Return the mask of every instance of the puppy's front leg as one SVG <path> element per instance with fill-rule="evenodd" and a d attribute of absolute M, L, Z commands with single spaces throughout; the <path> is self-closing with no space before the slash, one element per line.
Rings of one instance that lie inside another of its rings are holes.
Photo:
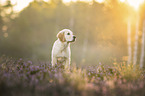
<path fill-rule="evenodd" d="M 52 57 L 52 62 L 51 60 L 52 66 L 53 68 L 57 62 L 57 58 L 56 57 Z"/>
<path fill-rule="evenodd" d="M 66 69 L 70 69 L 70 61 L 71 61 L 69 57 L 68 59 L 66 59 L 65 63 L 65 67 Z"/>

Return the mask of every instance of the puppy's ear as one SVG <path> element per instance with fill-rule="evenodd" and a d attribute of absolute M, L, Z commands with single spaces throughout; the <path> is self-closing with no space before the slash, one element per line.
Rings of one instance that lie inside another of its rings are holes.
<path fill-rule="evenodd" d="M 66 41 L 65 37 L 64 32 L 59 32 L 57 35 L 57 39 L 58 37 L 61 42 L 65 42 Z"/>

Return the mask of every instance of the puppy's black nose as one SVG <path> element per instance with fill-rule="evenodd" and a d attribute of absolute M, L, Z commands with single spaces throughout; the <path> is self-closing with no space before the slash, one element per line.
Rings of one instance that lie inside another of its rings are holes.
<path fill-rule="evenodd" d="M 77 36 L 73 36 L 74 40 L 76 37 Z"/>

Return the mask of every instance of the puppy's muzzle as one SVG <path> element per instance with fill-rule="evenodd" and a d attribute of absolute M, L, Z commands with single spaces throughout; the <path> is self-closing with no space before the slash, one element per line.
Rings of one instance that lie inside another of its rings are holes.
<path fill-rule="evenodd" d="M 73 38 L 72 42 L 74 42 L 76 40 L 76 36 L 73 36 Z"/>

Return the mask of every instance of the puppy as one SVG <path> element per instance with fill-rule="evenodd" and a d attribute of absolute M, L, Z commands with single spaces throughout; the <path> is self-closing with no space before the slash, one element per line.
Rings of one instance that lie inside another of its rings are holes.
<path fill-rule="evenodd" d="M 65 67 L 66 68 L 70 68 L 71 58 L 71 56 L 70 43 L 75 41 L 76 39 L 76 37 L 74 36 L 72 31 L 68 29 L 64 29 L 62 30 L 57 34 L 57 38 L 58 38 L 54 43 L 52 50 L 51 57 L 51 63 L 53 67 L 54 67 L 56 63 L 62 63 Z"/>

